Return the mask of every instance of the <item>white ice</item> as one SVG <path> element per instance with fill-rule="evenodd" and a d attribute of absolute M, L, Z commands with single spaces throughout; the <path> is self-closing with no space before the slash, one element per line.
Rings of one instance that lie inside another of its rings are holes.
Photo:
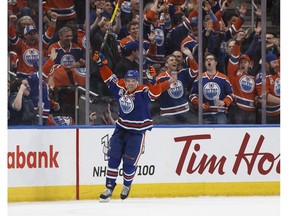
<path fill-rule="evenodd" d="M 280 216 L 280 196 L 266 196 L 262 197 L 254 196 L 250 197 L 205 197 L 183 198 L 147 198 L 143 199 L 129 198 L 123 201 L 119 200 L 112 200 L 108 203 L 100 203 L 97 200 L 75 201 L 43 202 L 8 203 L 8 216 L 122 216 L 183 216 L 232 216 Z"/>

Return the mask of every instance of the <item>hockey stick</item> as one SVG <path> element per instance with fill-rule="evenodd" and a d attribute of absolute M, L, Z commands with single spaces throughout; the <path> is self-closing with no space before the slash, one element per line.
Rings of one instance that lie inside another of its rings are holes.
<path fill-rule="evenodd" d="M 118 10 L 119 2 L 119 0 L 118 0 L 112 15 L 110 21 L 111 26 L 115 18 L 117 10 Z M 104 34 L 104 39 L 102 43 L 100 48 L 100 52 L 102 51 L 106 43 L 108 35 L 109 29 L 107 29 L 105 35 Z"/>

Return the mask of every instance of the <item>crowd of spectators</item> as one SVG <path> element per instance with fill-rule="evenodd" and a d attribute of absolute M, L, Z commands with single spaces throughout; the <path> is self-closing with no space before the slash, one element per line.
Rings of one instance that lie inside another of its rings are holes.
<path fill-rule="evenodd" d="M 156 70 L 155 82 L 163 82 L 173 76 L 177 76 L 177 81 L 150 106 L 153 119 L 156 124 L 198 124 L 198 112 L 203 113 L 203 124 L 263 124 L 263 102 L 266 108 L 266 123 L 280 124 L 280 32 L 266 32 L 266 59 L 261 59 L 261 1 L 256 0 L 252 1 L 246 0 L 239 1 L 227 0 L 143 0 L 143 23 L 139 23 L 139 0 L 90 0 L 90 12 L 89 16 L 90 30 L 90 41 L 86 41 L 86 31 L 85 0 L 43 0 L 43 14 L 38 13 L 38 0 L 10 0 L 8 4 L 8 37 L 9 75 L 8 86 L 10 90 L 8 98 L 8 125 L 38 125 L 39 111 L 42 110 L 43 125 L 75 125 L 75 90 L 78 86 L 85 87 L 85 80 L 89 78 L 90 86 L 89 90 L 99 96 L 92 96 L 89 118 L 91 124 L 114 124 L 117 119 L 116 104 L 111 94 L 101 78 L 98 67 L 91 57 L 95 51 L 100 51 L 106 58 L 110 69 L 121 79 L 128 70 L 139 70 L 139 62 L 143 62 L 142 82 L 145 84 L 149 78 L 147 71 Z M 273 26 L 279 27 L 280 0 L 267 0 L 267 15 L 271 14 Z M 39 104 L 39 67 L 42 67 L 42 91 L 43 102 Z M 39 42 L 38 22 L 40 15 L 43 19 L 43 34 Z M 203 65 L 198 64 L 198 47 L 202 47 Z M 198 1 L 202 4 L 203 19 L 199 20 Z M 89 77 L 86 76 L 86 62 L 90 63 Z M 203 32 L 198 31 L 198 22 L 203 23 Z M 139 53 L 139 42 L 143 46 L 143 53 Z M 90 53 L 90 59 L 86 59 L 86 48 Z M 277 14 L 275 7 L 271 7 L 272 4 L 279 5 Z M 255 20 L 251 20 L 250 11 L 254 13 Z M 42 54 L 39 50 L 39 43 L 43 45 Z M 267 71 L 261 71 L 263 63 Z M 200 68 L 203 72 L 200 77 L 198 72 Z M 143 37 L 143 41 L 139 41 L 140 33 Z M 44 62 L 38 62 L 41 55 Z M 143 24 L 143 32 L 138 31 Z M 198 83 L 201 78 L 201 90 Z M 266 79 L 261 75 L 265 73 Z"/>

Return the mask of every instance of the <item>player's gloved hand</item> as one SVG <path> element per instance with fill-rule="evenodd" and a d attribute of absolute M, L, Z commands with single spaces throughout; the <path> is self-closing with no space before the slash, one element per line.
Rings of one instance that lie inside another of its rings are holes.
<path fill-rule="evenodd" d="M 101 53 L 97 51 L 96 50 L 93 56 L 93 60 L 97 63 L 98 67 L 102 67 L 102 66 L 107 64 L 107 60 L 105 56 Z"/>
<path fill-rule="evenodd" d="M 154 85 L 156 84 L 156 71 L 154 67 L 152 66 L 150 66 L 148 71 L 147 69 L 146 71 L 146 75 L 148 79 L 149 82 Z"/>

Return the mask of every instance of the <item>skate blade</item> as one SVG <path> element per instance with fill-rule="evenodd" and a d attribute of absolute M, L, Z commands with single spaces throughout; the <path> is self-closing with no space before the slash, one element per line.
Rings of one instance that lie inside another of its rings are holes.
<path fill-rule="evenodd" d="M 108 203 L 110 200 L 110 198 L 105 199 L 101 199 L 101 197 L 99 201 L 101 203 Z"/>

